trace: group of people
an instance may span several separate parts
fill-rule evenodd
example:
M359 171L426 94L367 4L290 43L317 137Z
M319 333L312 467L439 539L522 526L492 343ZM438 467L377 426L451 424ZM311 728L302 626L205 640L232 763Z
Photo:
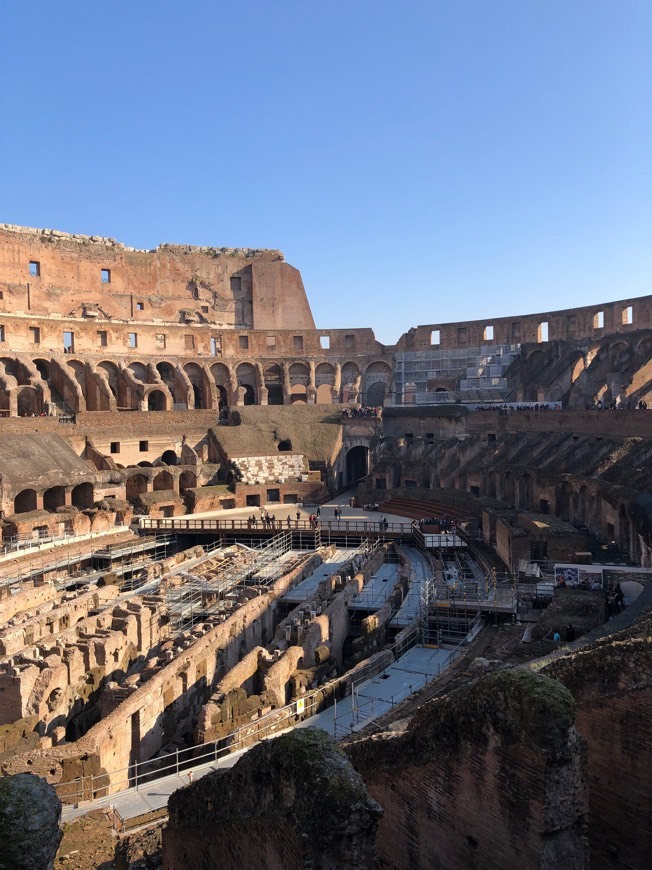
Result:
M475 405L475 411L498 411L499 414L506 415L512 411L530 411L528 410L540 411L561 410L561 403L557 402L553 403L545 403L533 402L535 403L515 404L509 404L505 403L501 405Z
M283 521L281 517L276 517L263 509L261 508L260 527L264 529L268 529L283 528ZM248 528L258 528L258 519L254 513L247 520ZM291 519L288 515L288 521Z
M595 403L590 410L646 410L648 407L647 403L643 398L636 403L634 403L630 400L618 403L614 400L611 402L605 402L603 399Z
M425 526L437 526L442 533L455 533L457 530L458 522L455 518L448 516L438 517L432 516L430 517L424 517L414 521L421 529Z

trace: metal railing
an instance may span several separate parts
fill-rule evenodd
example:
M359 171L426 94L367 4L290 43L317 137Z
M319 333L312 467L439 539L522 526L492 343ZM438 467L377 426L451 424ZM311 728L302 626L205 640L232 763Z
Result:
M159 518L143 517L139 522L139 528L143 530L149 529L176 531L209 531L213 532L228 531L292 531L297 530L317 532L337 532L370 533L382 536L384 534L391 535L411 536L412 530L411 523L395 522L382 523L378 521L358 520L320 521L316 527L305 520L292 520L290 527L278 521L273 529L266 529L259 525L252 527L247 520L233 519L228 520L179 518Z

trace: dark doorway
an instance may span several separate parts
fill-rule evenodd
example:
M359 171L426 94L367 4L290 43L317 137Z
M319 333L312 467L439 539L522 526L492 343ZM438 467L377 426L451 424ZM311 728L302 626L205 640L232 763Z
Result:
M356 483L367 475L368 452L368 448L360 445L350 449L346 457L346 480L348 486Z

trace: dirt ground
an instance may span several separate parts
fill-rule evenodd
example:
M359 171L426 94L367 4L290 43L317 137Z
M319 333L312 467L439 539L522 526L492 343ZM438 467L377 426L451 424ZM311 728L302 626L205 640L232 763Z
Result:
M114 852L117 841L110 818L104 811L93 811L63 826L64 835L54 863L55 870L114 870Z

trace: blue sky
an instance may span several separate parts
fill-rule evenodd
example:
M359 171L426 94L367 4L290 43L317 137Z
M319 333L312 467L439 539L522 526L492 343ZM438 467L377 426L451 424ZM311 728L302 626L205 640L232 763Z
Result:
M302 273L317 325L322 328L373 327L379 340L393 344L411 325L536 312L652 293L652 3L648 0L341 0L229 0L114 0L110 3L1 0L0 5L0 221L112 236L129 245L146 248L165 242L281 248Z

